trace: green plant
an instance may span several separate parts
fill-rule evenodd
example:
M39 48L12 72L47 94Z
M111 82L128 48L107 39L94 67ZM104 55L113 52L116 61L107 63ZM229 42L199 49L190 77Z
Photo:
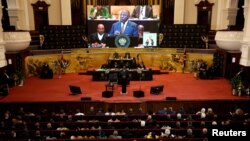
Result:
M21 81L24 80L25 77L24 76L22 71L16 71L11 75L11 79L15 82L15 85L17 85L21 84Z
M242 82L242 79L240 75L237 75L233 77L230 81L231 85L233 89L238 89L239 84Z

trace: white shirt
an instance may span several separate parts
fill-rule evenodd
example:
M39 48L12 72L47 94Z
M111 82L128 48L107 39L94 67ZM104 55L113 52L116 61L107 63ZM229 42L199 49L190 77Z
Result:
M147 6L140 6L140 12L139 19L141 19L145 17L146 7Z
M98 39L101 40L102 40L104 34L99 34L98 32L97 36L98 34Z

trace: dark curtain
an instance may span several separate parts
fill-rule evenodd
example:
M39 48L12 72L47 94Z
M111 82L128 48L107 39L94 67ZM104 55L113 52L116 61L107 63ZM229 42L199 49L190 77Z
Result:
M161 24L173 24L174 22L174 10L175 0L163 0L163 2L161 6Z
M77 25L84 24L84 19L83 6L83 2L85 1L79 0L71 0L71 13L72 21L72 25Z

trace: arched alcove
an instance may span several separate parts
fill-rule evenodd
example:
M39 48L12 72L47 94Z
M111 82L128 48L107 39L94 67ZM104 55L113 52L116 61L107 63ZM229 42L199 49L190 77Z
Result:
M37 1L36 3L32 4L33 8L34 15L35 29L35 30L39 30L40 27L46 25L50 24L49 23L48 14L48 7L51 6L44 1Z
M197 9L197 24L204 25L208 25L208 29L210 30L211 26L212 10L212 8L214 4L209 2L208 0L203 0L205 1L200 1L197 5L196 3Z

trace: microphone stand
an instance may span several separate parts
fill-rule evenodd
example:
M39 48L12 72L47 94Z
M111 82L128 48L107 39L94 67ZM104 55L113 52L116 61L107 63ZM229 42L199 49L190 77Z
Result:
M138 71L137 71L139 75L139 89L141 92L141 76L142 72L139 68Z

